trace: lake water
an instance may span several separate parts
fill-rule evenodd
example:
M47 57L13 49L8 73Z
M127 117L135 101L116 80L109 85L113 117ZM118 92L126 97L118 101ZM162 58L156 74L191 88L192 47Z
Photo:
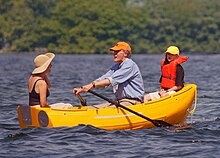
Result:
M120 158L125 157L133 158L140 157L180 157L199 158L203 157L218 158L220 154L220 69L220 54L210 55L200 54L192 55L188 54L189 60L183 64L185 71L185 83L196 83L198 87L198 102L196 112L188 118L187 123L192 123L192 128L179 131L164 130L159 128L128 131L108 131L89 126L82 125L70 128L65 127L48 129L49 128L36 128L20 129L18 121L16 107L21 104L24 105L28 103L27 80L34 66L33 64L34 54L0 54L0 147L0 157L23 157L93 157L116 157ZM80 104L79 99L72 94L72 88L80 86L89 82L105 73L112 64L113 58L109 55L57 55L53 63L52 71L49 77L52 83L51 94L48 100L49 103L63 102L74 104ZM160 67L159 65L163 55L134 55L132 58L139 66L143 76L146 92L154 91L159 87ZM89 94L85 93L81 95L86 99L88 103L100 103L102 100ZM100 88L95 91L113 99L112 90L109 88Z

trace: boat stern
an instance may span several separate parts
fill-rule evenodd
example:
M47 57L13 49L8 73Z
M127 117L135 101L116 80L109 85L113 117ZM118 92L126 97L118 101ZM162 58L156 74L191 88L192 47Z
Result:
M38 108L27 106L20 105L17 107L18 117L19 123L21 128L34 127L48 127L48 126L50 123L47 113L43 110L39 110ZM46 110L51 110L47 108L46 108Z

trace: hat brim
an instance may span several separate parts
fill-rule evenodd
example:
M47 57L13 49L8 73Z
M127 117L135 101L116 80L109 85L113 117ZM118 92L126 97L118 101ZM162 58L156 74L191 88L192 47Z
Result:
M41 66L37 68L35 68L32 72L33 76L35 74L43 73L45 70L46 72L46 70L54 58L55 56L55 54L51 53L46 53L45 55L49 57L49 60L47 61Z
M164 52L164 54L168 54L167 53L174 55L178 55L180 54L176 53Z
M117 51L121 50L121 47L120 47L115 46L109 49L111 51Z

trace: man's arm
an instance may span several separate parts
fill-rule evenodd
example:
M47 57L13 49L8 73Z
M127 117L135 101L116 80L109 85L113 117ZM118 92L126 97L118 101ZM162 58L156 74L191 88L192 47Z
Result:
M81 92L88 92L89 90L101 87L104 87L110 85L110 83L109 79L104 79L102 80L96 80L92 82L89 84L83 86L79 88L75 88L73 89L73 93L77 95L78 94Z

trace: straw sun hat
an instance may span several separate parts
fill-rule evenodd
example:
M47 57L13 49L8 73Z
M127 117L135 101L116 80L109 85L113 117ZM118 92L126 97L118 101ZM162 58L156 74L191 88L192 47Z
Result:
M55 54L51 53L45 53L47 54L42 54L37 56L34 60L35 68L32 72L32 74L36 74L43 73L45 70L46 72L46 70L52 61L55 56Z

